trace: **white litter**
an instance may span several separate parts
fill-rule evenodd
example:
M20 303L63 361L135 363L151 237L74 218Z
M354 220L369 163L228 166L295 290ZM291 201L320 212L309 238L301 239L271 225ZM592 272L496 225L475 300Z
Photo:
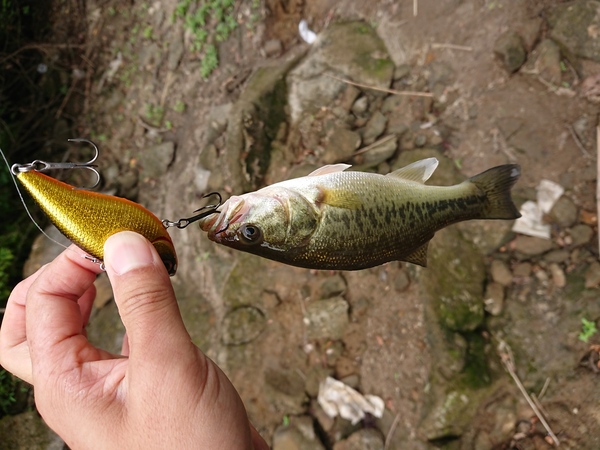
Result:
M354 425L364 418L366 413L368 413L378 418L382 417L385 406L383 399L374 395L363 395L349 386L340 381L328 376L320 385L317 401L327 415L331 418L338 416L348 420Z
M299 33L301 37L305 42L309 44L313 44L316 40L317 38L317 34L310 30L306 21L304 19L299 22Z
M550 239L551 226L543 222L544 215L550 212L556 202L564 194L564 188L560 185L549 180L543 179L536 188L537 192L537 202L528 201L523 204L520 211L522 217L517 219L513 227L513 231L522 234L546 239Z

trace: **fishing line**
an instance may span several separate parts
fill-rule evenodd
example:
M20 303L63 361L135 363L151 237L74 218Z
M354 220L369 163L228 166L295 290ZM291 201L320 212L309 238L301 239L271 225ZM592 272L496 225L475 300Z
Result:
M18 185L16 178L11 169L11 167L4 153L0 147L0 154L6 165L9 170L9 173L22 203L29 218L42 234L52 242L68 250L75 251L71 248L64 245L53 238L47 234L35 220L32 215L25 201L21 191ZM90 258L86 255L79 255L88 259Z

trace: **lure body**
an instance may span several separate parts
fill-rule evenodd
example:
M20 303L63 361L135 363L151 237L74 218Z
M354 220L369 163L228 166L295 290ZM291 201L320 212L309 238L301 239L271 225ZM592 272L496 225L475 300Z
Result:
M79 189L34 170L19 173L15 176L18 179L55 226L69 239L87 253L102 261L104 256L104 242L112 235L121 231L133 231L142 235L150 241L158 252L170 275L174 275L177 268L177 256L171 239L166 229L158 218L143 206L126 199L90 191Z

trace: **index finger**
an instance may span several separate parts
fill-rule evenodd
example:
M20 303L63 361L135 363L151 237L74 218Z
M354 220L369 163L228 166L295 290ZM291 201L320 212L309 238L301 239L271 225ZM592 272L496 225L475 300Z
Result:
M31 357L34 379L36 374L36 369L53 371L60 368L55 365L63 361L70 361L74 366L79 358L68 353L74 351L79 353L87 347L97 352L88 342L83 333L85 322L78 300L91 288L96 276L101 270L99 266L84 258L81 251L75 247L70 247L44 269L29 288L26 301L26 331Z

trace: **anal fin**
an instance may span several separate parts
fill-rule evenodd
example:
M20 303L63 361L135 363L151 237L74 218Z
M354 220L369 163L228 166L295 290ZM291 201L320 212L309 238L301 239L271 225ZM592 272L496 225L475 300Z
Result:
M429 240L427 242L408 255L400 259L404 261L424 267L427 267L427 257Z

